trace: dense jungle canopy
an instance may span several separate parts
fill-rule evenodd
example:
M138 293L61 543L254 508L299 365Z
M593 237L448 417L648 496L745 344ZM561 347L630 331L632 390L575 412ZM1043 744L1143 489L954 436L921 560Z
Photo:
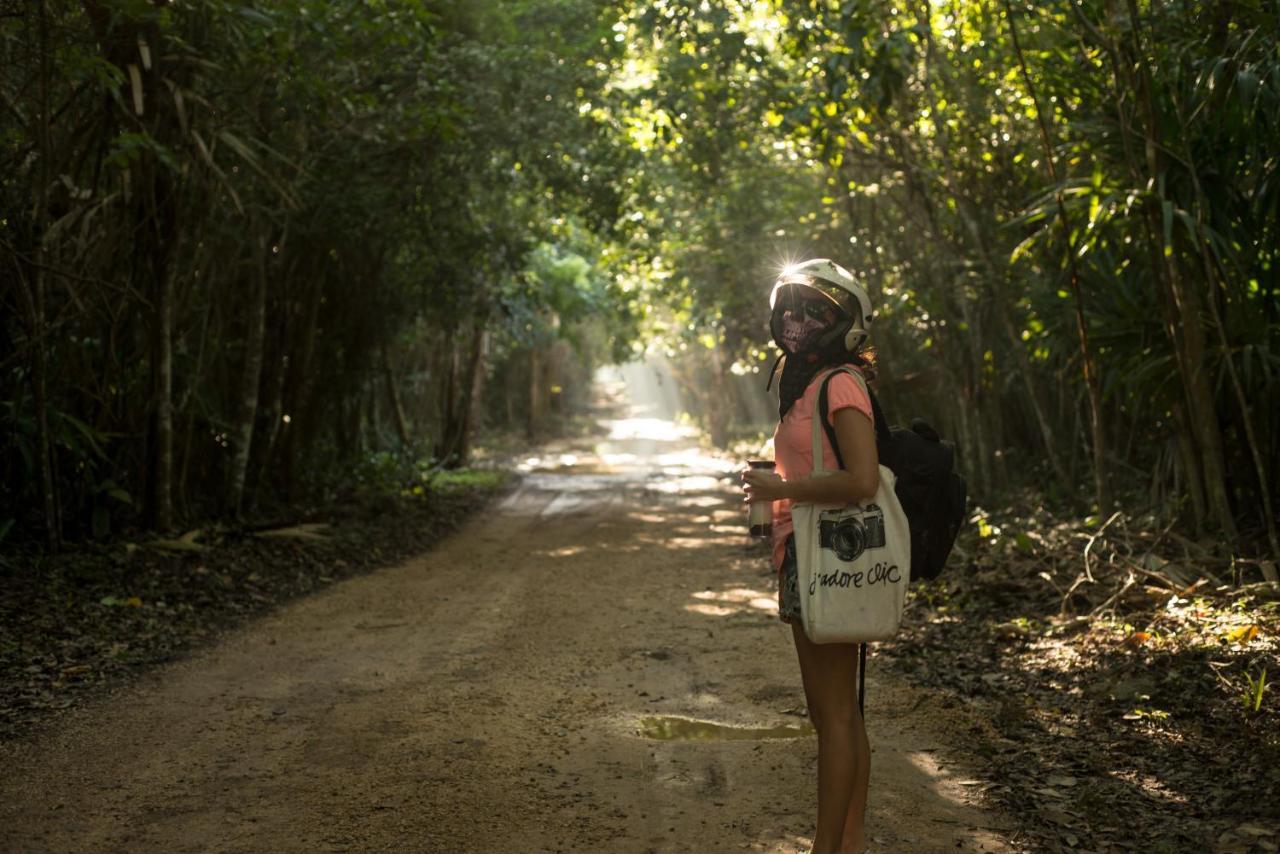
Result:
M1275 528L1280 462L1280 147L1280 5L1270 0L882 0L812 1L378 0L3 0L0 24L0 540L46 543L109 537L126 525L168 530L197 519L241 518L261 507L321 499L408 461L425 469L465 462L478 429L543 435L584 400L595 366L655 351L669 357L691 414L719 444L761 427L752 406L772 362L765 303L772 277L789 260L824 254L859 272L874 295L881 396L895 416L924 415L956 441L975 497L1034 487L1049 502L1103 518L1117 505L1191 537L1211 537L1242 553L1280 554Z

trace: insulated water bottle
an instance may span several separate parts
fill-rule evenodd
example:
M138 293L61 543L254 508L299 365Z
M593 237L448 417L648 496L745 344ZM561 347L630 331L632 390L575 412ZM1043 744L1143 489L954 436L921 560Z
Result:
M749 504L749 535L753 537L767 538L772 536L772 502L766 501L760 501ZM776 466L775 462L770 460L749 460L748 464L751 469L774 470Z

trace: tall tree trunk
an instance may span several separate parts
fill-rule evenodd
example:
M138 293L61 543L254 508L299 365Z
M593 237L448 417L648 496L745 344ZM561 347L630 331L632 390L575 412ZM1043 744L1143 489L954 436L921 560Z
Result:
M961 461L967 474L975 483L973 493L980 496L989 495L987 470L981 463L981 450L974 434L972 415L973 411L971 397L964 385L957 383L954 388L956 403L955 410L958 420L960 443L964 451L961 457Z
M1226 489L1224 455L1213 392L1209 381L1199 295L1187 282L1173 255L1162 246L1158 270L1177 311L1177 321L1183 347L1183 356L1179 361L1188 398L1188 417L1196 436L1209 512L1220 530L1230 541L1235 542L1238 536ZM1133 60L1137 82L1136 93L1143 114L1147 176L1153 187L1160 188L1164 173L1164 146L1152 93L1152 81L1140 40L1140 18L1135 0L1126 0L1132 42ZM1150 197L1146 204L1150 230L1163 219L1165 212L1157 209L1161 202Z
M176 199L178 183L153 151L143 153L132 168L134 254L140 279L149 298L148 353L150 376L145 487L147 515L153 527L162 530L172 527L173 447L172 341L173 287L171 264L179 234ZM169 144L179 132L172 111L161 111L161 69L164 57L157 21L146 22L109 8L98 0L83 0L82 5L94 31L105 60L126 74L120 95L130 122L160 144Z
M380 396L377 392L377 383L375 375L372 387L362 381L360 385L362 404L360 408L358 451L363 455L379 447L382 428L380 401Z
M1253 421L1248 401L1236 369L1226 331L1226 325L1222 319L1214 289L1219 283L1220 272L1204 233L1209 202L1201 184L1194 154L1190 146L1185 146L1185 159L1196 196L1196 222L1197 226L1196 249L1201 259L1206 284L1211 288L1206 300L1217 336L1220 353L1235 399L1258 484L1263 521L1273 558L1280 560L1280 535L1277 531L1266 467L1253 427Z
M172 502L173 464L173 394L172 335L173 285L169 267L171 239L175 230L172 219L175 215L172 184L162 174L163 165L150 156L139 170L146 178L145 187L147 209L143 223L150 264L150 294L152 301L150 338L151 394L150 513L153 526L158 530L167 530L173 526Z
M383 376L396 430L402 446L408 448L411 443L411 438L404 408L397 383L396 376L391 364L388 346L383 342L380 347Z
M474 412L483 370L483 361L486 337L484 317L478 316L474 321L467 343L467 350L464 356L455 336L450 363L444 420L436 455L446 467L453 468L465 465L469 457L474 419Z
M456 450L456 443L460 381L459 376L460 364L458 330L454 329L448 332L444 370L445 374L440 403L441 421L434 456L444 465L452 465L451 458Z
M40 53L39 112L37 131L39 156L38 185L36 193L34 261L21 289L28 303L30 338L32 348L31 382L35 409L42 506L46 535L46 547L55 554L61 550L62 539L53 463L53 450L48 419L45 295L45 272L47 265L47 250L48 190L52 174L50 160L52 153L49 87L52 74L47 10L44 0L38 2L38 49Z
M1141 222L1150 270L1156 281L1156 295L1162 316L1162 325L1174 357L1180 380L1179 399L1172 402L1180 465L1186 477L1188 493L1192 501L1195 527L1199 531L1207 518L1204 458L1201 448L1202 430L1190 414L1197 409L1191 393L1191 377L1198 367L1189 362L1183 339L1186 323L1179 317L1170 280L1170 267L1165 263L1159 203L1148 197L1143 203ZM1105 51L1111 64L1114 102L1124 160L1132 185L1137 188L1155 180L1155 173L1150 173L1150 159L1144 165L1133 150L1131 140L1141 136L1147 144L1147 155L1158 156L1153 148L1151 132L1135 128L1129 113L1130 105L1144 87L1136 70L1135 47L1127 49L1090 22L1075 0L1070 7L1092 42ZM1108 2L1107 13L1109 19L1117 19L1116 9ZM1154 120L1154 112L1148 109L1146 116L1148 123Z
M960 373L958 387L963 390L964 398L963 406L973 414L970 435L972 442L971 465L976 466L981 492L988 494L996 487L991 466L992 462L984 433L984 420L982 416L984 359L981 342L983 338L980 320L973 312L973 303L963 299L960 304L963 321L969 331L963 338L968 359L963 361L954 354L951 359L943 359L944 364L950 362Z
M542 407L541 378L542 369L541 365L540 350L536 343L531 346L528 364L529 369L528 406L526 433L529 439L534 439L541 426L541 411Z
M299 331L302 337L294 359L290 361L285 398L285 412L291 419L283 428L284 441L281 454L282 486L286 500L292 497L300 435L315 434L312 401L315 378L314 366L320 307L324 296L324 280L318 275L312 279L307 293L305 307L300 313Z
M206 345L209 337L209 331L214 312L212 306L204 312L199 340L197 346L194 367L186 378L185 388L175 407L175 417L182 418L185 414L185 422L176 489L180 504L180 512L184 512L187 505L187 485L195 431L196 413L190 410L190 404L195 390L204 380L204 365ZM207 277L209 281L217 280L210 271Z
M459 467L469 462L481 386L484 374L483 364L487 333L485 329L486 323L484 317L477 317L473 330L468 363L465 367L462 388L463 399L460 405L459 418L455 443L455 454Z
M283 351L275 353L266 365L263 376L263 392L265 399L260 402L259 409L261 414L260 423L265 430L259 429L250 460L243 504L246 513L252 513L275 458L279 439L287 418L292 419L282 411L284 386L287 373L287 357Z
M29 265L31 271L24 276L19 291L26 308L31 365L30 379L36 420L36 441L42 505L46 537L46 546L51 554L59 553L62 545L61 528L53 464L53 451L48 418L46 337L42 269L45 254L37 248L34 264Z
M710 348L707 354L707 362L708 380L703 387L705 395L705 413L711 440L715 447L725 448L729 445L731 419L738 406L732 376L725 367L721 349L719 345Z
M1182 379L1188 400L1188 420L1196 439L1209 513L1219 528L1233 543L1238 537L1226 489L1224 455L1220 426L1217 420L1217 409L1208 375L1208 367L1198 294L1188 286L1180 271L1171 259L1164 258L1164 264L1169 294L1180 324L1183 357L1178 361L1184 371Z
M289 286L298 279L298 263L296 259L279 277L278 302L268 301L268 314L274 317L272 335L264 335L264 366L261 384L258 427L255 433L245 486L245 496L242 502L246 513L252 513L275 456L277 444L286 415L283 410L284 393L295 327ZM283 254L284 237L281 244Z
M1186 405L1179 399L1172 406L1175 425L1175 436L1178 448L1178 459L1187 481L1185 493L1190 499L1194 525L1198 529L1206 515L1205 496L1200 463L1192 437L1195 434L1187 420Z
M232 452L227 475L227 508L238 519L243 509L244 488L258 411L259 391L261 382L267 287L267 259L270 251L268 239L260 238L253 271L247 278L250 288L245 333L245 347L237 409L231 429Z
M1047 121L1041 109L1035 86L1021 49L1014 14L1009 0L1002 0L1010 32L1012 45L1035 110L1050 179L1058 188L1055 195L1060 228L1064 244L1070 284L1074 305L1082 368L1088 394L1096 501L1101 515L1109 512L1111 504L1105 460L1105 437L1102 418L1101 381L1090 345L1082 291L1075 259L1075 248L1064 202Z
M514 429L516 425L516 400L520 390L516 378L516 371L507 370L503 382L505 410L505 420L504 424L507 429Z

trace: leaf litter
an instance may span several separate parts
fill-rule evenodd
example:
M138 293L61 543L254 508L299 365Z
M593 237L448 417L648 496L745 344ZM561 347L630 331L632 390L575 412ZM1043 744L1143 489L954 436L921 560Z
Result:
M887 666L939 691L941 702L960 701L987 718L991 730L976 734L967 748L988 763L987 795L1018 821L1027 850L1182 852L1267 852L1280 850L1275 804L1280 802L1280 696L1268 680L1279 678L1280 592L1272 564L1225 556L1147 521L1122 515L1074 523L1026 509L993 514L980 510L940 579L915 586L898 640L878 650Z

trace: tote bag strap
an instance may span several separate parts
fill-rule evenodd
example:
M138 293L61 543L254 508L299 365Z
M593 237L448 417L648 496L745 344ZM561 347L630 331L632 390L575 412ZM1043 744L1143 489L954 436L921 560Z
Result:
M840 366L831 370L822 378L819 393L815 402L812 421L813 472L821 475L830 471L825 465L821 439L822 432L826 430L839 467L844 468L840 451L835 439L834 430L827 430L828 426L826 419L828 412L826 397L827 386L837 373L845 373L853 376L870 398L870 391L860 372L847 366Z
M818 399L815 403L812 421L812 433L813 473L824 474L830 470L825 468L823 450L821 440L822 433L827 426L825 419L827 414L826 399L826 387L834 376L841 372L851 374L870 398L870 390L860 372L841 365L827 373L822 379ZM859 643L858 683L858 702L860 714L865 715L866 643ZM838 461L840 457L839 448L833 438L832 447Z

